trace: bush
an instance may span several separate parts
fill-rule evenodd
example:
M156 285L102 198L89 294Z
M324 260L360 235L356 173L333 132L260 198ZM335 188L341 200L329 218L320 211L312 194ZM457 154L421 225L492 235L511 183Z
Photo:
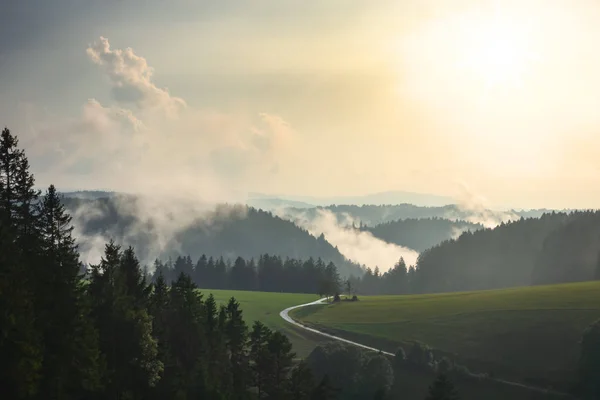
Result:
M339 302L341 301L340 296L340 295L336 293L334 296L333 301L334 302Z
M352 301L358 301L358 297L355 295L354 294L351 300Z

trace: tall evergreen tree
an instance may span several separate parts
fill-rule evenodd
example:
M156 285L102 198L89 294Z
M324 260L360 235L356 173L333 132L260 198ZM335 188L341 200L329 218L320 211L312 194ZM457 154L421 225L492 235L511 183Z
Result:
M269 355L269 351L267 347L268 342L272 334L271 330L259 321L255 321L252 327L252 330L249 336L249 345L250 349L249 354L251 372L253 384L256 388L259 400L265 396L265 387L267 384L267 376L269 372L269 365L271 361Z
M225 311L226 313L225 334L227 342L227 349L229 353L232 378L232 387L236 398L243 398L248 384L248 377L246 376L247 366L246 342L248 333L248 329L243 319L239 303L232 296L227 305Z
M34 291L37 283L35 279L37 268L36 257L40 251L35 218L32 208L36 201L39 193L34 190L34 183L24 151L18 148L18 140L6 127L0 135L0 310L0 383L3 395L9 398L24 398L37 393L42 363L41 335L35 329L35 306Z
M71 217L66 213L54 186L52 184L43 198L39 208L42 250L41 265L37 277L40 284L36 290L37 327L43 338L44 349L43 376L41 389L42 397L66 399L71 394L74 398L99 388L101 383L100 368L100 355L97 339L97 333L90 321L89 312L85 299L84 289L79 277L80 263L76 245L72 233Z
M157 342L152 335L152 324L146 308L142 306L136 296L135 287L128 287L126 270L123 263L123 258L119 247L111 241L105 248L105 253L99 265L93 267L90 291L93 301L93 313L100 335L100 347L106 356L107 364L108 382L106 395L116 399L128 398L135 399L143 398L148 389L156 384L163 367L158 358Z

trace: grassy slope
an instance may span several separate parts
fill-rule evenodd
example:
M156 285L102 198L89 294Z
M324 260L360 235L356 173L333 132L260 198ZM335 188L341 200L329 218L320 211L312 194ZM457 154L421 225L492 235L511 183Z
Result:
M250 328L254 320L259 320L272 329L276 329L285 333L293 344L293 348L299 357L304 358L311 352L318 343L324 340L321 336L309 333L295 328L290 324L284 321L279 315L280 311L288 307L313 301L317 299L317 295L303 294L260 292L226 290L200 289L206 298L210 292L213 294L217 302L224 304L233 296L241 305L244 319Z
M499 377L542 385L551 382L564 389L573 376L579 355L579 341L583 331L590 323L600 317L600 282L583 283L473 292L426 295L361 297L360 302L311 307L311 312L304 310L291 313L293 317L311 325L393 351L397 346L414 341L421 341L463 363L478 372L492 372Z

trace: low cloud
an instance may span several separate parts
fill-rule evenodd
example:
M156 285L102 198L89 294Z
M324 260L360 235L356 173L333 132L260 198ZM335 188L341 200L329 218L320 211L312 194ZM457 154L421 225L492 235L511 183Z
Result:
M110 210L106 202L83 202L72 212L74 231L80 245L80 258L86 264L98 263L104 252L105 244L113 238L118 244L143 247L144 251L137 254L141 262L151 267L155 258L164 258L166 254L180 253L181 246L178 240L178 235L193 226L212 231L218 231L224 221L246 218L248 208L243 205L234 205L205 203L176 195L134 196L120 194L112 197ZM81 228L99 219L112 219L114 210L122 218L118 223L123 224L125 219L130 221L125 231L121 230L122 225L105 224L101 232L88 233Z
M468 222L480 224L487 228L494 228L502 223L520 219L519 215L512 212L492 210L486 198L473 192L466 183L459 183L459 194L456 199L456 207L458 212L450 211L444 217L453 220L464 220ZM453 235L457 237L465 231L463 230L456 230Z
M352 223L358 226L359 222L344 212L341 219L332 212L324 209L317 209L317 217L309 218L306 213L299 211L292 215L288 214L289 210L278 210L274 212L283 218L290 219L316 237L323 234L326 240L336 247L346 258L371 268L379 267L382 273L392 268L402 256L408 266L415 265L419 255L418 251L386 242L373 236L370 232L360 231L352 227Z

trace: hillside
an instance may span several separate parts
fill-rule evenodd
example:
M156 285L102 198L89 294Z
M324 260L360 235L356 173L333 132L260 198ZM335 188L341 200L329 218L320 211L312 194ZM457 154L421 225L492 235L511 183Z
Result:
M536 261L532 275L532 284L545 284L581 281L600 278L600 212L584 212L574 213L563 226L549 234L544 241L539 255Z
M361 229L371 232L374 236L387 242L396 244L410 248L421 252L442 242L459 236L462 232L479 230L485 228L480 224L475 224L463 221L454 221L433 217L435 218L409 219L402 219L390 222L379 224L373 227L364 227Z
M145 199L131 196L120 196L111 198L87 199L65 198L66 209L74 216L74 223L82 255L90 257L102 250L103 243L112 238L117 242L134 246L139 257L146 263L152 263L155 258L165 259L179 255L189 255L196 260L202 255L232 259L239 256L248 259L267 253L284 257L303 258L321 258L326 262L333 261L342 275L361 274L361 268L345 259L341 253L323 238L316 238L292 223L274 216L270 213L243 206L233 206L223 205L216 208L202 209L185 204L152 203L148 205Z
M411 282L412 293L424 293L490 289L508 287L529 285L533 283L532 276L536 263L542 251L546 238L553 232L563 228L567 222L579 214L551 213L538 218L530 218L502 224L494 229L486 229L464 233L457 239L444 242L420 254L416 272ZM567 274L570 267L567 263L562 265ZM562 243L558 243L555 251L560 251Z
M429 345L441 355L446 355L475 371L492 373L498 377L544 386L549 385L566 390L573 381L579 354L579 343L584 329L600 317L600 282L583 283L487 291L403 296L362 296L358 302L344 302L298 310L292 317L308 324L366 344L378 345L389 351L394 351L397 346L419 341Z

